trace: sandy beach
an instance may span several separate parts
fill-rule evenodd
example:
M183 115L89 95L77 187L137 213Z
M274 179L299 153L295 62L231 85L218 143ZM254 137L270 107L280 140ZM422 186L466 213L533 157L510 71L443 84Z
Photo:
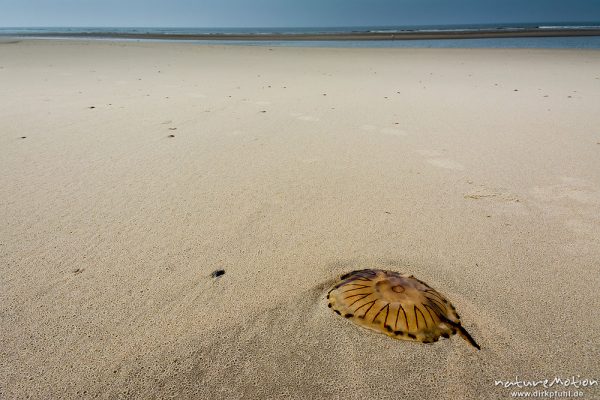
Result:
M0 43L0 399L156 398L207 399L502 399L516 391L494 382L561 378L600 379L600 51L507 49L355 49L215 46L186 44L91 41L23 40ZM326 293L340 275L361 268L379 268L413 274L449 298L459 312L463 325L482 347L479 351L457 336L430 345L396 340L361 328L327 308ZM581 390L588 399L600 397L599 385L576 388L572 385L547 390ZM223 269L224 275L212 278L211 272Z

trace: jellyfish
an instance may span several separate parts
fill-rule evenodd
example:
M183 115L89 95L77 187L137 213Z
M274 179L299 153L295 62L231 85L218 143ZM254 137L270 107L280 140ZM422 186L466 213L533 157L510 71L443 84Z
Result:
M327 293L328 305L336 314L349 319L359 326L388 335L392 338L427 343L437 342L440 337L447 338L457 333L477 349L481 348L462 325L454 306L441 294L417 278L391 271L372 269L364 269L351 272L342 276L337 284Z

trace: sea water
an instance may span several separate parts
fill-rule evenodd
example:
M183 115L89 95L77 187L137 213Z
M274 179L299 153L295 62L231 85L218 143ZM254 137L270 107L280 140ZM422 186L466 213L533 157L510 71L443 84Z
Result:
M461 39L392 40L358 40L354 41L342 40L289 41L281 40L266 41L260 40L184 40L191 43L205 44L260 46L319 47L416 48L555 48L600 49L600 22L573 23L561 22L537 22L533 23L482 24L460 25L376 26L357 27L353 26L341 27L219 28L196 28L98 27L0 28L0 37L47 38L59 38L63 35L76 34L83 35L90 34L90 39L99 40L142 41L180 41L171 35L196 35L225 34L238 35L242 34L261 35L284 34L327 34L376 32L391 33L414 32L475 32L479 30L528 29L548 30L563 29L599 29L599 36L536 37ZM140 38L124 39L109 39L110 34L129 34L140 35ZM161 39L149 39L142 37L147 34L163 36Z

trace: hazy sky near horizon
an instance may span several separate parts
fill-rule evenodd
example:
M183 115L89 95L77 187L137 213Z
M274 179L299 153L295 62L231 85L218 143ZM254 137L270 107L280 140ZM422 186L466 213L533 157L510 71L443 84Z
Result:
M403 25L521 22L600 21L600 0L195 0L0 0L0 27L36 26L99 26L178 27L270 27L303 26L307 27L332 26Z

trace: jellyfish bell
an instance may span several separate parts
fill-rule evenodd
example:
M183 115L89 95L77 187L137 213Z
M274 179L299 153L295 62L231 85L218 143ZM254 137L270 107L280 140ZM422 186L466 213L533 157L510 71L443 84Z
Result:
M351 320L359 326L388 335L393 338L428 343L438 341L440 337L448 338L457 333L477 349L481 348L462 326L459 317L454 307L444 296L415 277L391 271L372 269L363 269L343 275L338 283L327 293L328 305L335 313Z

